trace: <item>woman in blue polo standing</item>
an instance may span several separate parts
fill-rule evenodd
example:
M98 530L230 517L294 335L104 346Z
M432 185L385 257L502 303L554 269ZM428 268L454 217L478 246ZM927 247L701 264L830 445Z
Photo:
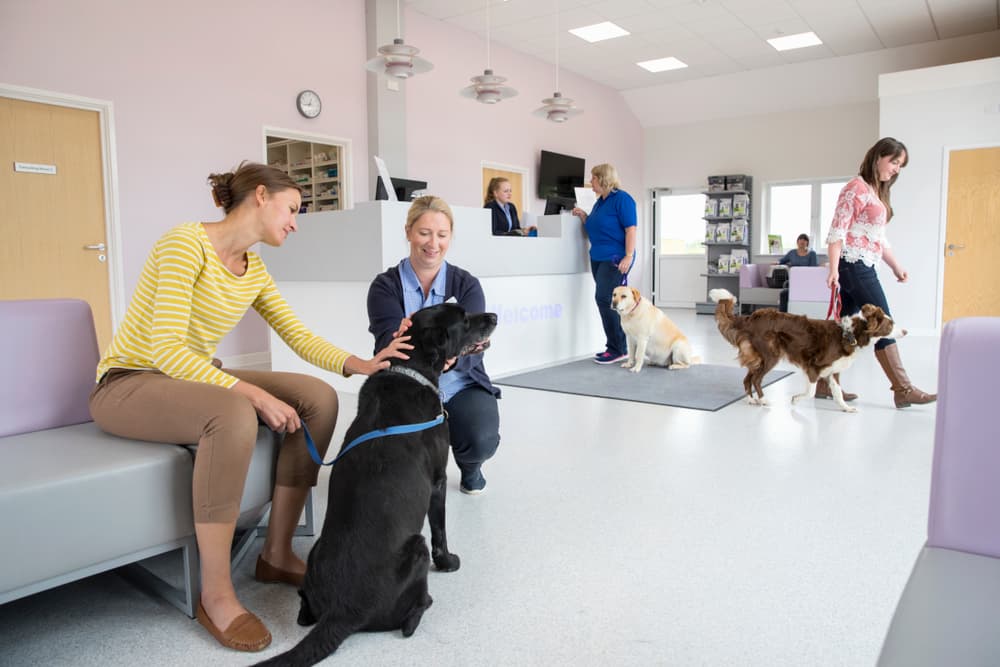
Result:
M596 286L595 297L606 338L606 350L595 355L594 362L601 364L610 364L627 359L627 343L618 312L613 309L611 301L614 288L625 283L627 275L634 263L637 238L637 212L635 200L627 193L621 189L617 171L611 164L600 164L592 168L591 186L598 197L589 215L577 206L572 212L583 221L590 244L591 267Z

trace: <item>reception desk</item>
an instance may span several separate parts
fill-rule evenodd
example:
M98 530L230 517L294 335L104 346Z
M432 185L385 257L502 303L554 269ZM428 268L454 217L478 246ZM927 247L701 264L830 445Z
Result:
M490 211L481 208L453 207L454 231L446 261L467 270L480 279L485 294L487 310L498 314L498 325L485 359L486 370L494 377L592 354L603 348L604 338L594 300L594 283L589 271L588 244L579 219L567 213L537 217L538 237L492 236ZM307 327L336 345L364 358L373 355L373 337L367 330L367 294L371 279L410 254L405 235L406 203L378 201L359 204L353 209L299 215L298 232L291 234L281 248L262 247L261 254L284 297ZM364 378L344 378L321 370L300 359L272 331L271 336L271 368L319 375L340 391L357 393Z

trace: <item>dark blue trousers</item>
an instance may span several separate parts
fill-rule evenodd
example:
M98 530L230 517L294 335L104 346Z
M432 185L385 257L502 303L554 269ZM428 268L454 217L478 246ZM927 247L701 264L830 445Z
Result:
M862 261L850 262L841 259L838 266L839 270L839 280L842 303L841 316L850 316L858 313L863 305L870 304L880 307L887 315L891 316L886 297L879 281L876 269L865 265ZM876 342L875 349L880 350L895 343L895 339L883 338Z
M460 391L444 405L447 412L451 443L454 458L463 475L474 473L479 470L482 463L493 456L499 446L499 419L497 399L488 391L476 384Z
M627 355L627 342L625 334L621 326L619 314L612 307L611 302L613 289L622 284L623 274L619 272L616 264L610 261L591 261L592 274L595 281L595 299L600 315L606 339L606 349L616 356Z

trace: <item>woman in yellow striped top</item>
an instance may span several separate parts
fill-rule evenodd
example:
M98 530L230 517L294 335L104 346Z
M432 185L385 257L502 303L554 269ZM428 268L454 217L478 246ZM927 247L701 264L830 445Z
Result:
M235 172L209 176L215 203L226 211L220 223L183 223L162 237L149 255L125 316L97 369L98 383L89 401L92 414L100 428L123 437L176 444L198 444L193 483L195 530L200 554L202 587L197 618L223 645L240 650L262 650L272 641L267 628L238 601L231 581L230 549L259 419L275 431L287 433L279 452L275 487L267 536L256 570L256 579L301 585L306 565L291 549L291 540L310 487L316 484L319 469L307 453L300 424L305 421L321 453L328 447L338 417L337 393L322 380L302 374L224 369L212 362L218 344L252 306L296 353L316 366L345 375L370 374L388 367L390 357L406 358L404 349L411 349L404 335L367 361L351 355L308 331L283 299L259 256L248 248L259 242L278 247L295 228L301 202L301 190L285 173L264 165L243 162Z

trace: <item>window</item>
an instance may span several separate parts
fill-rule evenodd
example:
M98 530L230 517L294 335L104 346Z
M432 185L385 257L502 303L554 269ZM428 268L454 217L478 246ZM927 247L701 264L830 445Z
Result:
M848 179L819 179L786 183L772 183L765 187L766 212L765 217L765 232L761 237L760 250L761 254L780 254L794 247L798 236L804 232L810 236L810 247L818 253L825 253L825 242L830 226L839 194ZM768 235L780 235L783 249L780 253L768 249Z
M656 205L657 227L659 231L659 255L702 255L706 252L703 243L705 235L705 195L701 193L680 193L672 192L668 194L657 193Z

